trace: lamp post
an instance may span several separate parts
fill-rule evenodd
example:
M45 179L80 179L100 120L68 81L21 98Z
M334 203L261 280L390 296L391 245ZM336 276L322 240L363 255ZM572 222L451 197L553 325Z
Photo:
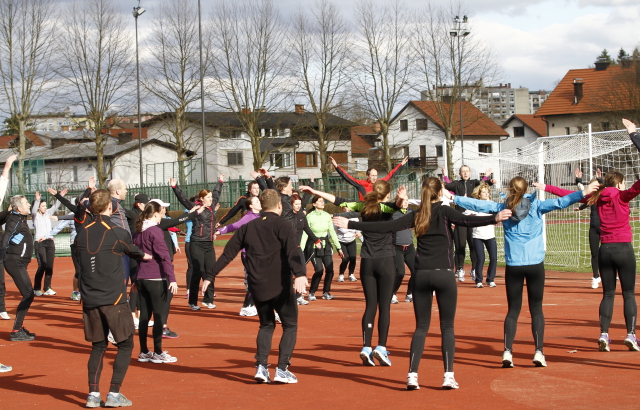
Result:
M204 90L204 75L203 56L202 33L201 10L201 2L202 1L198 0L198 11L199 33L199 48L200 70L200 78L201 100L201 131L202 135L203 165L203 180L206 184L207 180L207 171L206 148L205 125Z
M468 17L465 15L461 20L458 15L453 19L454 26L450 31L450 36L456 38L457 42L458 64L458 93L460 108L460 127L461 149L461 153L462 165L464 165L464 142L463 119L463 111L462 88L461 76L462 56L460 38L464 38L470 34L470 32L467 28Z
M141 121L141 108L140 85L139 55L138 36L138 17L144 13L145 9L140 6L140 1L138 1L138 6L133 8L133 14L135 21L136 45L136 59L137 81L137 110L138 132L139 163L140 171L140 189L143 185L143 170L142 147L141 138L142 140Z

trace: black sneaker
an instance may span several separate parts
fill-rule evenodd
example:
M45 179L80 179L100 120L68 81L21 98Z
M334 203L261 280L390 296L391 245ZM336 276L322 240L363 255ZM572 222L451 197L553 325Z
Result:
M10 335L10 341L32 341L35 339L35 335L31 334L28 333L24 328L22 328L16 331L12 331Z
M189 304L189 307L192 308L190 309L195 311L200 310L200 308L197 304L195 305Z
M34 337L37 335L34 333L29 332L26 328L22 327L23 330L29 335Z
M162 337L164 338L168 338L172 339L180 337L179 336L178 334L172 331L167 327L166 326L163 330Z

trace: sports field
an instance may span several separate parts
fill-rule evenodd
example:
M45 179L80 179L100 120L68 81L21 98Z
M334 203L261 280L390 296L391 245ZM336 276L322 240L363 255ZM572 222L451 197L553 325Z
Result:
M399 294L401 302L393 306L388 347L393 365L389 367L363 367L358 356L361 347L360 322L365 304L359 282L333 283L334 301L319 300L300 308L298 340L290 369L299 377L298 385L258 385L253 381L255 340L258 319L238 316L244 294L241 263L237 258L216 281L217 309L192 312L186 305L184 284L185 258L179 254L175 263L181 294L173 300L169 326L181 336L177 339L164 339L163 347L179 359L173 364L139 363L133 360L121 391L140 409L246 408L269 409L422 409L426 408L523 409L581 409L595 407L636 410L640 401L640 392L635 384L640 370L640 352L631 352L621 343L625 336L621 296L617 295L611 332L613 351L606 353L597 351L599 290L589 289L589 274L548 271L544 311L547 321L545 350L548 368L535 368L531 361L534 352L527 306L523 307L514 349L515 369L501 369L502 325L506 310L502 267L498 271L497 288L476 289L470 281L460 283L456 324L455 374L460 390L441 390L443 368L441 358L437 308L435 308L424 357L419 372L420 391L405 391L409 345L414 326L413 304L404 302L407 276ZM72 269L70 258L56 258L53 285L59 295L36 298L24 325L38 336L34 342L8 342L12 321L0 321L0 362L13 366L13 372L0 374L0 409L44 408L49 409L71 409L84 407L87 393L86 365L90 344L84 341L79 304L70 300ZM11 279L7 274L7 308L13 319L19 295ZM102 379L103 400L108 388L115 348L109 348ZM36 266L34 260L29 270L32 277ZM276 329L274 349L281 333ZM269 363L276 364L274 354Z

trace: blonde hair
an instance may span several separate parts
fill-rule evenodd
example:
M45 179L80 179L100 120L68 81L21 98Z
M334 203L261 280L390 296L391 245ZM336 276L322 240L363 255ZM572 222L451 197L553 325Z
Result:
M428 231L431 220L431 211L432 201L438 199L442 190L442 182L437 178L433 177L429 177L422 183L421 198L421 205L417 212L415 219L415 230L416 236L422 236Z
M515 208L519 205L522 199L527 192L528 188L528 183L523 177L517 176L510 180L509 185L507 189L509 192L506 199L507 208L515 212Z
M474 189L471 195L472 197L476 199L480 199L480 194L482 190L487 190L488 193L490 193L490 186L486 183L483 181Z

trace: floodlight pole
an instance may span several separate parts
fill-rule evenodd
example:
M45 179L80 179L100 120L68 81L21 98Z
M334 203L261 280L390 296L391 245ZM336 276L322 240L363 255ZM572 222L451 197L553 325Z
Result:
M142 141L141 113L140 77L138 33L138 17L144 13L145 9L140 7L140 1L138 1L138 6L133 8L133 15L135 19L136 48L136 63L137 85L137 110L138 132L139 165L140 171L140 181L139 179L140 188L142 188L144 180L143 177L144 173L143 172Z
M461 72L462 60L460 40L461 37L465 37L471 33L465 26L468 21L468 17L465 15L462 20L457 15L454 19L454 28L450 30L450 35L457 38L458 66L458 92L460 111L460 127L461 149L461 165L464 165L464 151L463 110L462 89ZM465 24L464 28L462 24Z
M207 180L207 169L206 148L205 125L204 88L204 75L203 56L202 33L201 8L201 2L202 1L198 0L198 10L199 32L199 47L200 69L200 79L201 101L201 122L202 144L202 148L203 154L202 158L203 162L203 180L206 184Z

